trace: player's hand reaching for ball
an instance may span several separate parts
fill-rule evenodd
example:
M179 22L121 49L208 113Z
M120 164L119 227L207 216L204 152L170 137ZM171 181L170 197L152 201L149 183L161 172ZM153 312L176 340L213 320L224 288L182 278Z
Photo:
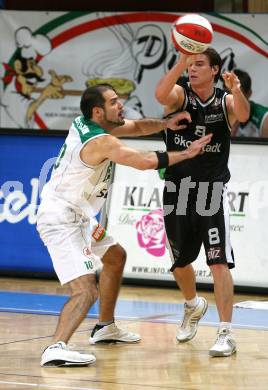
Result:
M200 154L203 154L204 152L204 147L211 141L212 135L213 134L209 134L197 140L192 142L192 144L188 147L187 151L189 158L192 158Z

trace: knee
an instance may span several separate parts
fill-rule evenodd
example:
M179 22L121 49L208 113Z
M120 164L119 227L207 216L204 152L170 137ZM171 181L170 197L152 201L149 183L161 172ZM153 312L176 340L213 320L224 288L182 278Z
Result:
M98 291L96 285L91 285L87 288L76 291L73 292L71 296L71 297L75 297L78 298L81 303L93 305L91 304L95 303L98 298Z
M115 254L116 258L120 258L122 262L126 263L127 254L125 250L121 245L117 244L115 247Z
M96 276L97 275L91 274L87 275L85 275L72 282L71 283L71 297L75 297L80 299L79 300L85 303L89 303L93 304L98 298L98 292Z
M117 244L113 246L108 250L103 258L103 263L108 265L109 264L114 266L123 267L124 267L126 260L127 255L125 250L121 245Z
M210 266L210 268L211 272L214 278L216 277L220 277L227 272L230 272L227 264L214 264Z
M180 278L184 278L185 275L190 273L192 274L194 272L191 264L187 264L186 266L180 267L176 266L172 271L174 276Z
M182 277L184 272L183 269L184 268L177 267L172 270L174 271L172 271L175 278L178 277L178 278Z
M87 291L87 299L89 299L89 301L95 303L97 301L98 297L99 293L98 295L98 290L96 282L92 283L91 282Z
M127 255L125 250L121 245L117 244L116 244L113 249L113 258L116 263L119 267L120 266L124 267L126 261Z

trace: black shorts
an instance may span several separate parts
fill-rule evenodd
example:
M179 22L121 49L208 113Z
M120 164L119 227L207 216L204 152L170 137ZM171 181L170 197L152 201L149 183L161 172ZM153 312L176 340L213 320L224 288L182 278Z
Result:
M213 215L206 215L209 213L202 211L203 209L197 201L201 197L198 197L198 188L190 189L187 201L181 201L180 184L176 184L176 190L171 192L169 187L165 187L163 197L165 226L168 240L170 254L173 261L172 271L177 267L183 267L193 262L198 256L203 243L205 251L208 265L219 264L227 264L230 269L235 267L233 252L230 241L229 220L229 208L227 194L227 186L217 182L219 191L218 202L214 202L217 206ZM210 184L205 195L205 210L212 210L211 205L213 184ZM187 208L180 207L184 202Z

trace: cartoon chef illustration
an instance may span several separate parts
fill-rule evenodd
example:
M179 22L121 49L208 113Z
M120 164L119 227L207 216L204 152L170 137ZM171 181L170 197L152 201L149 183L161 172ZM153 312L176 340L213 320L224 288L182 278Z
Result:
M13 128L33 128L37 113L38 108L48 99L60 99L64 97L63 84L73 81L71 77L67 75L59 75L53 70L48 71L51 78L49 82L45 87L41 88L39 84L45 81L43 69L38 62L38 58L42 57L48 54L52 49L50 40L47 36L39 34L34 35L28 27L22 27L15 31L15 38L17 49L12 63L4 64L5 70L5 74L2 80L4 93L0 102L1 118L1 123L2 127Z

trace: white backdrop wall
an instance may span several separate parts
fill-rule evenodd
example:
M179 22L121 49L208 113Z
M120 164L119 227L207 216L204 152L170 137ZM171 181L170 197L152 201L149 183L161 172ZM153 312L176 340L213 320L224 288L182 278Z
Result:
M170 36L170 29L173 22L182 13L160 12L120 12L115 13L93 12L24 12L0 10L0 127L16 128L21 127L52 129L68 129L72 120L80 113L79 107L80 97L87 84L100 80L112 81L125 100L128 116L136 117L149 116L158 117L162 115L162 108L154 99L154 91L157 82L176 60L178 53L174 50ZM268 67L268 41L267 14L215 14L202 14L211 21L214 31L214 38L212 44L219 52L224 62L224 69L231 69L235 66L250 72L253 82L253 100L268 106L267 85L264 83ZM30 85L34 84L36 88L29 87L27 92L22 95L22 85L25 81L25 71L21 67L21 60L32 57L42 71L41 79L35 79L34 74L27 80Z

